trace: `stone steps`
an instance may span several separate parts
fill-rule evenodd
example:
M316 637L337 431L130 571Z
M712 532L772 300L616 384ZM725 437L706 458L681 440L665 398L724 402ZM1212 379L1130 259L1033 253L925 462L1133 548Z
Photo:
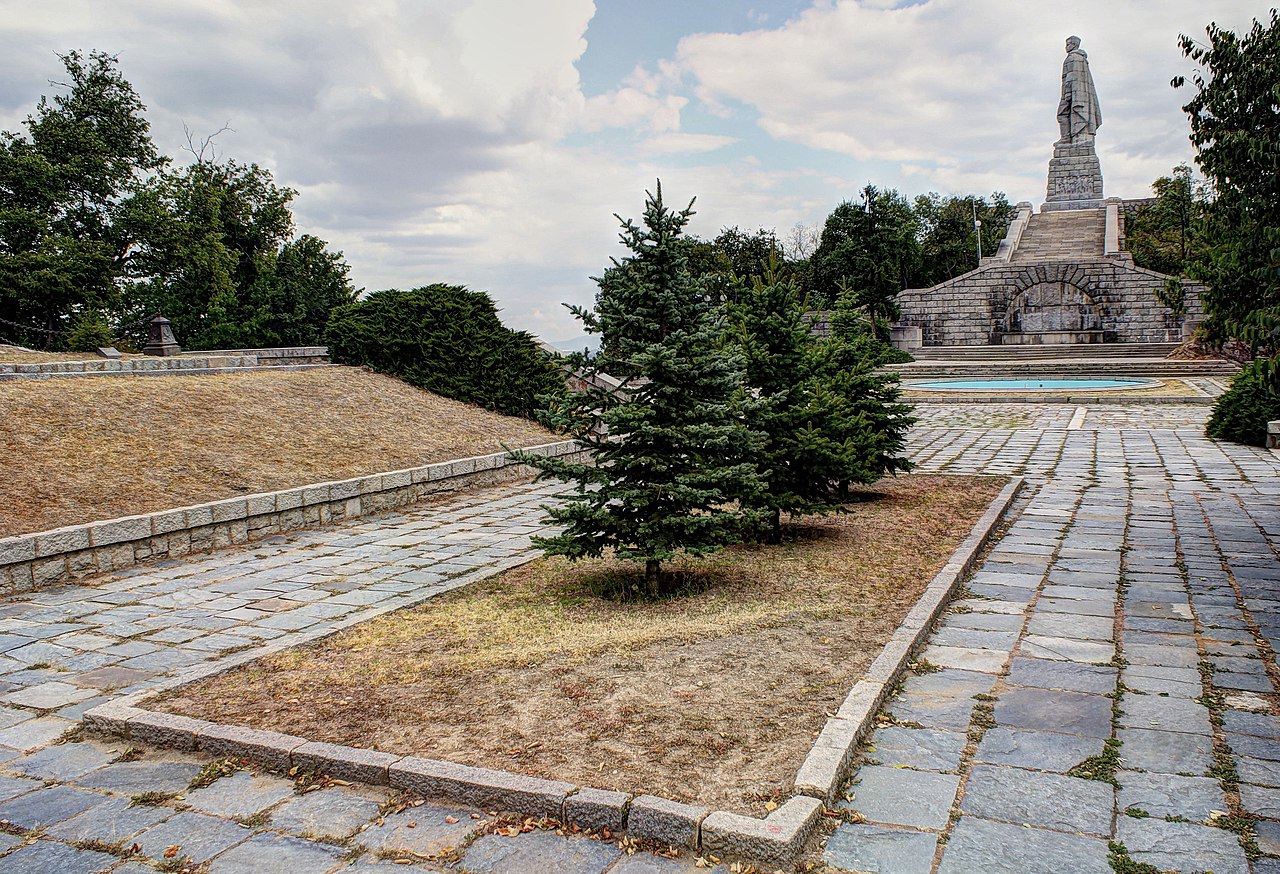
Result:
M1049 261L1065 261L1102 258L1105 251L1105 209L1047 212L1032 215L1011 259L1012 263L1029 263Z
M911 379L956 377L961 378L1102 378L1127 376L1166 377L1232 376L1239 370L1236 364L1221 360L1198 360L1134 359L1081 360L977 361L962 362L950 361L928 361L886 366L890 370Z
M923 347L910 352L917 361L970 362L974 361L1017 362L1040 360L1080 360L1142 358L1162 359L1178 347L1178 343L1100 343L1096 344L1059 344L945 347Z

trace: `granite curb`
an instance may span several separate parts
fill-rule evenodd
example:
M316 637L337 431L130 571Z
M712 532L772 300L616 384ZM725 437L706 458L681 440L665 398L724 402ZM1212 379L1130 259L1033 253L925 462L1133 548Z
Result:
M0 594L17 594L57 585L76 578L115 571L143 563L242 544L296 530L388 511L425 500L435 495L534 476L535 470L514 458L510 452L503 451L337 481L324 482L137 515L0 538ZM586 452L574 441L558 441L517 450L530 455L559 457Z
M913 654L926 640L935 622L991 537L1024 483L1024 477L1015 477L1002 489L942 570L938 572L861 679L851 689L835 716L828 719L809 754L797 773L794 789L797 795L815 798L828 806L833 805L854 761L859 743L874 726L876 714L904 672Z
M0 363L0 377L76 376L94 374L132 375L145 373L182 374L197 370L217 370L253 368L259 365L257 355L242 353L210 353L212 354L159 357L74 360L48 362Z
M690 805L650 795L636 795L435 760L312 741L275 732L229 726L146 709L140 704L159 693L219 674L271 654L318 641L381 614L421 604L438 594L497 574L538 557L532 552L450 580L413 601L363 611L322 630L277 640L213 664L197 666L150 687L88 710L83 717L84 728L141 742L224 757L244 758L281 771L297 768L416 792L425 796L556 819L585 828L627 832L633 838L784 865L798 857L843 782L862 736L870 729L880 705L1006 513L1025 480L1016 476L1005 486L926 589L863 678L855 684L835 717L830 718L796 776L794 795L762 819Z
M1096 406L1101 405L1162 405L1167 404L1211 406L1217 401L1215 397L1200 395L1143 397L1139 396L1087 395L1020 395L1016 394L998 395L968 395L936 393L927 396L923 395L905 394L902 399L908 403L975 404L1004 404L1049 403Z
M108 377L187 376L214 375L266 372L288 372L341 366L329 363L287 363L277 364L238 365L137 370L112 370L29 372L0 372L0 382L73 378Z

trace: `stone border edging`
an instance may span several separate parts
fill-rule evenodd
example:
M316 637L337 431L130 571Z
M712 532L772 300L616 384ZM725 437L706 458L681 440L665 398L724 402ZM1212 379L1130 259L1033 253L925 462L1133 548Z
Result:
M416 503L437 494L533 476L536 471L515 461L507 451L336 481L324 482L143 514L0 538L0 594L14 594L36 590L81 577L115 571L156 559L171 558L249 542L290 531L381 512ZM534 455L565 456L585 452L573 441L559 441L518 450Z
M255 367L260 363L254 354L236 354L214 353L159 357L72 360L48 362L0 363L0 377L17 378L38 378L44 376L74 376L109 373L118 375L144 373L180 374L192 372L206 372L212 369L242 369Z
M1127 396L1121 395L1103 396L1063 395L1059 396L1041 395L1012 395L1002 396L980 395L954 395L947 397L936 395L916 395L903 393L903 400L908 403L995 404L1057 403L1067 405L1085 405L1089 406L1108 405L1159 405L1166 404L1212 406L1216 401L1216 397L1201 395L1179 396Z
M278 639L213 664L195 666L149 688L88 710L82 720L86 728L131 740L222 757L245 758L279 770L299 768L488 808L550 818L588 829L626 830L631 837L775 864L788 864L796 858L812 835L825 808L832 803L854 759L858 744L872 726L877 712L963 578L969 572L1025 481L1016 476L1002 489L943 568L935 576L862 679L856 682L835 717L829 719L797 774L793 796L762 819L724 811L714 811L653 796L598 789L502 771L321 742L271 731L238 727L142 708L140 703L160 693L223 673L276 652L315 642L389 611L420 605L436 595L497 574L537 558L533 552L452 579L412 601L358 612L323 630Z
M906 669L910 659L932 631L934 623L975 561L1024 484L1024 477L1013 477L992 502L944 567L935 576L863 677L848 694L834 717L828 719L808 756L797 773L794 791L821 800L824 805L833 805L856 756L858 744L874 726L876 714Z

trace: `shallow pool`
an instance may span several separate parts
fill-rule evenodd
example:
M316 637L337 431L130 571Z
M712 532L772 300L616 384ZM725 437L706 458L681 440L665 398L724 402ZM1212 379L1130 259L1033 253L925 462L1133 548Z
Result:
M931 391L1030 391L1094 390L1108 390L1142 388L1160 385L1158 380L1135 378L1087 379L1083 378L1065 379L1006 378L1002 379L953 379L926 381L908 381L904 386L910 390Z

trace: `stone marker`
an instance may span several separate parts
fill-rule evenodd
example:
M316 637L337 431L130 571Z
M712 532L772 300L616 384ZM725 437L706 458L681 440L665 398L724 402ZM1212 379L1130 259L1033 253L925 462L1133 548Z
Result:
M180 354L181 349L177 342L171 326L171 322L160 314L156 314L149 321L149 331L147 343L142 350L143 354L157 356L171 356Z

